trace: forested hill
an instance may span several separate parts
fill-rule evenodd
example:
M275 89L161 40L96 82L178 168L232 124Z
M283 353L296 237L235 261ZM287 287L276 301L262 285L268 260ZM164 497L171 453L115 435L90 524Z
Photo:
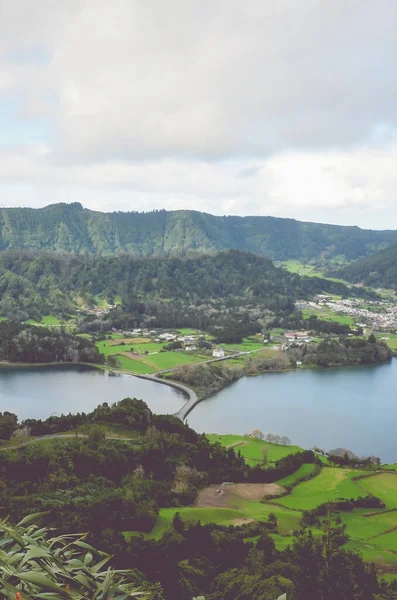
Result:
M391 244L397 244L397 231L379 231L363 230L357 227L348 227L301 222L290 219L270 217L258 217L216 216L189 210L169 211L162 210L147 213L127 212L102 213L84 209L79 203L52 205L42 209L22 208L0 208L0 249L19 248L105 255L127 253L136 256L158 255L162 256L177 255L189 250L200 251L213 251L225 249L240 249L268 256L273 259L280 260L296 259L306 261L328 260L337 256L352 260L366 256Z
M357 261L343 269L339 269L333 272L337 277L342 277L346 280L355 283L363 283L370 286L393 288L397 289L397 246L392 246L373 255Z
M124 305L131 305L141 301L165 301L172 310L169 300L182 302L187 306L197 306L202 301L219 301L231 298L236 306L241 306L243 300L252 300L257 304L276 313L280 310L293 310L293 300L300 298L308 298L323 291L342 295L355 293L343 284L314 277L303 277L274 266L269 259L242 251L230 250L213 254L199 254L184 259L155 257L137 258L126 255L110 257L79 257L68 255L10 250L0 254L0 316L24 320L29 317L36 318L49 313L62 314L77 308L75 301L83 299L86 305L94 302L94 298L98 293L112 304L116 296L120 296Z

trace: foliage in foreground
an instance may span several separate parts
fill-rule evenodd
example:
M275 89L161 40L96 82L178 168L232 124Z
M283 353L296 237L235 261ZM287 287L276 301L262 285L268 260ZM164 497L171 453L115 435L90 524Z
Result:
M71 599L78 600L89 597L94 600L125 600L129 598L154 598L153 594L148 595L131 582L132 571L115 569L107 567L110 557L96 550L84 541L84 535L73 534L50 537L50 530L36 526L33 522L43 515L39 513L27 517L14 527L6 521L0 522L0 583L2 595L7 598L27 600L38 598L45 600Z

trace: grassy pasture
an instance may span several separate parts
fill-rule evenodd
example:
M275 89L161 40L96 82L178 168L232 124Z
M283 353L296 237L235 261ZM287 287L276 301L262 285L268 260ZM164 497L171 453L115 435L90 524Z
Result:
M373 511L372 516L365 516L370 514L367 509L354 509L352 512L340 514L343 523L346 524L346 532L353 539L367 539L374 538L396 526L397 526L397 512L391 512ZM397 543L395 547L397 550Z
M397 553L387 550L381 548L376 544L374 540L363 542L359 540L350 540L345 546L346 549L359 553L366 562L374 562L375 564L390 567L397 567Z
M193 507L166 508L160 509L158 520L155 526L151 532L143 534L146 539L160 539L164 533L170 529L175 513L179 512L183 520L190 525L199 521L203 524L210 523L215 523L226 526L232 524L237 520L248 518L266 522L270 513L275 514L278 520L278 528L281 534L290 534L299 527L300 513L279 507L261 503L242 500L238 509L228 508L205 508ZM125 532L124 534L127 539L133 535L141 535L136 532Z
M262 440L246 436L242 436L229 434L224 435L214 434L208 434L207 437L212 442L218 442L223 446L228 448L233 447L236 452L239 451L249 464L253 465L261 463L265 451L267 454L267 461L274 462L288 455L293 454L302 450L299 446L285 446L272 443Z
M122 368L132 372L149 374L187 364L192 364L206 360L207 357L191 353L165 351L161 353L164 343L147 342L143 342L143 338L138 338L138 340L123 338L119 335L112 335L112 338L101 341L96 344L100 353L106 357L110 355L117 356L117 360ZM141 355L132 357L123 354L130 352L132 347L136 353ZM123 340L123 344L117 342ZM124 343L125 339L129 343ZM144 354L147 350L148 354Z
M299 481L303 478L313 473L317 465L311 464L303 464L299 469L290 475L282 479L277 482L280 486L292 485Z
M397 529L380 535L376 537L372 540L373 543L382 548L388 550L396 551L397 547ZM394 526L397 528L397 521Z
M27 320L26 323L32 325L61 325L61 321L56 316L52 315L45 315L44 317L43 315L41 322L38 322L32 319Z
M386 505L388 509L397 508L397 474L391 473L380 473L367 478L360 480L360 487L368 493L379 497Z
M131 359L125 356L121 355L117 355L117 361L119 368L128 371L132 373L143 374L153 374L157 370L143 362L143 361Z
M364 491L358 487L353 478L367 473L368 472L359 470L326 468L322 470L320 474L310 480L297 485L288 496L272 501L293 509L306 510L312 509L323 503L334 500L341 497L346 498L355 498L366 495Z
M333 321L338 323L350 325L354 325L355 319L347 315L342 314L338 314L330 310L323 308L321 309L306 309L302 310L303 317L308 318L313 315L314 315L323 320Z

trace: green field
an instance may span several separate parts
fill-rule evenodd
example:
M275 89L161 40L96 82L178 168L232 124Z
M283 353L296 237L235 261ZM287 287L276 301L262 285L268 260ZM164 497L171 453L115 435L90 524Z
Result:
M314 508L323 503L341 498L354 498L367 495L354 483L354 477L367 474L367 472L358 470L329 468L325 466L320 474L315 477L296 486L288 496L278 499L274 501L286 507L302 510L309 510Z
M307 264L294 260L290 260L288 261L283 261L276 264L283 267L290 272L298 274L302 276L314 277L318 277L332 281L341 283L348 284L346 281L338 278L329 277L324 274L324 272L317 268L313 265Z
M292 535L293 531L299 527L300 514L286 509L256 502L242 501L241 505L238 509L226 508L211 508L189 507L167 508L160 509L158 520L152 531L143 535L148 539L160 539L165 532L170 529L175 513L179 512L183 520L190 525L199 521L203 524L210 523L216 523L222 525L231 525L236 519L249 518L266 522L270 513L275 514L278 520L278 529L280 533ZM125 532L124 534L127 538L133 535L141 535L136 532Z
M385 512L380 509L379 511L369 511L366 509L356 509L351 512L341 513L341 517L344 524L346 524L346 532L353 538L358 538L365 539L374 538L396 526L397 526L397 512ZM366 515L371 514L371 516Z
M305 477L312 474L315 470L316 466L315 464L303 464L299 469L290 475L278 481L277 483L282 486L293 485L301 480Z
M117 361L122 369L137 373L148 374L174 368L181 365L198 363L209 358L192 353L182 352L162 351L165 343L147 342L135 341L131 338L131 342L127 344L113 344L114 340L121 339L125 339L119 334L112 334L111 338L96 343L99 352L106 357L112 355L117 357ZM134 354L141 355L132 357L122 356L122 353L131 352L132 347Z
M117 355L117 361L118 367L124 370L128 371L132 373L143 374L153 374L157 370L142 361L136 360L131 359L125 356Z
M94 298L96 305L101 308L108 308L109 305L106 299L101 298L99 295L95 295Z
M27 320L26 322L27 324L38 325L61 325L61 321L56 317L53 315L45 315L47 316L43 316L41 322L38 322L32 319Z
M338 314L330 310L322 309L303 309L302 312L304 318L308 318L313 315L314 315L321 319L341 323L341 324L354 325L355 321L353 317L347 316L349 315Z
M380 497L390 506L397 504L396 492L397 474L383 473L361 477L369 471L324 467L320 474L310 480L297 484L289 495L262 503L238 497L230 501L229 508L199 507L192 506L188 507L160 509L158 521L151 533L125 532L127 538L133 535L142 535L146 538L158 540L171 527L174 514L179 511L185 523L191 524L199 521L204 524L212 522L226 526L240 524L242 519L251 519L259 521L267 521L269 514L274 512L278 522L277 531L271 534L278 550L283 550L293 543L293 533L299 529L303 510L308 510L330 500L335 500L339 497L355 498L365 495L366 491ZM346 547L362 554L364 560L380 565L384 568L392 570L397 566L397 509L355 509L351 512L339 513L350 539ZM264 447L269 448L269 455L277 459L299 448L280 446L259 440L233 435L209 435L210 441L220 441L224 446L239 448L254 461L260 460ZM297 482L300 478L312 473L315 465L303 465L293 474L279 481L279 484L290 485ZM322 535L319 529L313 529L314 535ZM245 446L235 446L242 442L246 442ZM255 538L247 538L255 544Z
M385 503L387 508L390 509L397 508L397 474L387 473L382 473L360 480L360 487L370 494L376 495L378 497Z
M302 450L300 447L292 445L286 446L276 444L246 436L232 435L207 434L207 438L212 442L218 442L223 446L228 448L233 447L236 452L240 451L241 455L245 458L247 463L253 466L261 462L266 451L267 462L274 462L284 457Z
M384 566L395 569L397 565L397 552L393 551L389 551L381 548L375 543L375 540L367 541L363 544L361 540L352 540L345 545L345 548L361 554L362 558L367 562L374 562L375 564Z

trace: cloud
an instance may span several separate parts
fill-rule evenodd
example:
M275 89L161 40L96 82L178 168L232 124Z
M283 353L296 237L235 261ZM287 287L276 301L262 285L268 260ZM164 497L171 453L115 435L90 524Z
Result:
M278 0L242 2L235 0L145 0L70 0L56 3L51 0L0 0L0 102L14 102L18 123L14 136L27 123L35 123L16 146L0 146L0 179L7 192L4 202L29 202L37 205L66 196L98 208L198 208L218 213L269 214L343 222L357 221L382 224L381 207L392 210L397 187L392 164L396 157L397 103L397 72L394 66L397 44L394 28L397 6L393 0L334 0ZM31 130L42 143L38 144L28 138ZM44 121L43 137L36 132Z
M199 210L216 214L247 214L270 215L362 225L368 227L397 227L397 214L394 221L384 215L394 210L397 185L395 166L397 159L397 147L382 148L362 147L351 151L307 152L289 152L262 159L248 158L217 161L168 159L132 162L124 160L116 160L99 163L66 165L54 162L50 146L37 144L24 149L19 146L0 149L0 181L11 190L15 185L27 204L43 206L51 202L83 200L86 206L102 210L148 210L162 208ZM10 194L8 204L19 204L13 200ZM33 195L26 194L29 187Z

